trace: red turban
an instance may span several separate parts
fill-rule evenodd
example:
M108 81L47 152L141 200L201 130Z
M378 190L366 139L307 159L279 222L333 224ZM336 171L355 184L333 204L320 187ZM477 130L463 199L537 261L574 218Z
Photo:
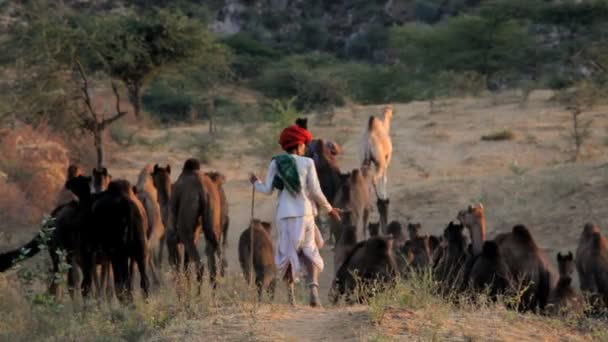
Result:
M285 151L295 147L300 144L307 144L312 141L312 137L311 133L307 130L296 125L292 125L284 129L281 134L279 139L279 143Z

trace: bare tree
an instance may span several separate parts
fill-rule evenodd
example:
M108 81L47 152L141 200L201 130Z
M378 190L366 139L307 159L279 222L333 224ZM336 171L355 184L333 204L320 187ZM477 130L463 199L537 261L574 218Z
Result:
M104 157L105 157L103 139L103 132L111 124L127 114L128 112L120 110L120 95L116 85L112 80L111 82L111 86L115 99L115 112L109 118L99 114L92 104L89 81L85 71L82 65L79 61L76 61L77 68L77 72L80 78L80 89L82 93L81 98L84 105L84 109L80 114L82 121L82 127L87 130L93 135L95 148L97 156L97 168L100 169L104 167L105 162Z

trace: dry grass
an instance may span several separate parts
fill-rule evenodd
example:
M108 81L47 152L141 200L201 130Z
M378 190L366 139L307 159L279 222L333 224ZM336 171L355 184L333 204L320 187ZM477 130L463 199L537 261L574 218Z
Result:
M65 180L65 171L68 165L68 152L59 138L51 134L48 129L43 127L35 129L30 126L23 125L15 129L8 131L0 140L0 172L6 173L6 180L0 179L0 189L3 197L0 201L0 221L20 225L31 224L39 221L43 213L49 210L55 205L59 191L62 187Z

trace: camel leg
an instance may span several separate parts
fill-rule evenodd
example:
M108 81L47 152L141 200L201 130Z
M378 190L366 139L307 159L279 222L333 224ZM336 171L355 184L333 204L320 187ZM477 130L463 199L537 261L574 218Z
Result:
M189 260L194 262L196 267L197 277L197 281L200 283L202 280L203 273L204 271L204 267L201 261L200 255L196 247L194 237L187 239L182 239L184 242L185 251Z
M136 254L135 261L138 267L140 275L140 287L142 290L143 295L146 299L149 296L150 286L148 275L148 267L150 258L149 258L145 249Z
M114 255L112 255L111 260L112 266L114 273L114 277L115 291L118 299L121 303L125 303L129 298L127 288L128 279L129 267L129 261L127 257L121 253L117 253Z
M49 252L51 260L52 267L51 270L51 281L49 287L49 293L54 296L58 298L60 290L56 278L59 271L59 263L60 263L58 255L56 253L56 249L54 248L49 248Z
M163 257L165 244L166 242L166 232L160 236L158 249L156 254L155 252L155 264L157 268L158 266L158 270L162 270Z
M81 285L82 293L83 298L88 298L90 294L93 283L94 276L95 270L95 259L96 255L92 252L86 252L81 255L82 264L83 280Z
M219 246L215 246L209 241L207 241L205 250L208 262L210 282L215 289L217 285L216 276L217 278L217 264L216 255L218 252Z

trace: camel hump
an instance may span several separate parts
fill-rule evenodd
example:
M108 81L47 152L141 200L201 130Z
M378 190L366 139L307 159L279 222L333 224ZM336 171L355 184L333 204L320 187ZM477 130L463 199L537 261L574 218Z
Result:
M499 248L495 241L485 241L484 246L483 244L482 254L486 257L491 259L495 259L498 258L499 254Z
M526 243L533 244L534 244L534 241L532 236L528 228L524 225L519 225L513 226L512 232L513 236L517 238L519 240Z

